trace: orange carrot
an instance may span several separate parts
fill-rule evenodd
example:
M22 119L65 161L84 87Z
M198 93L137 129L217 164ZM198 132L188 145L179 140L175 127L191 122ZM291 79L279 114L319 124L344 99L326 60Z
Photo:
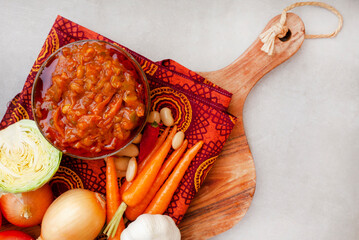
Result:
M157 140L154 148L151 152L143 161L139 163L138 168L138 173L140 173L143 169L144 167L149 161L152 157L162 145L166 138L168 134L170 127L167 127ZM125 191L132 185L132 182L125 181L120 188L120 195L122 196Z
M163 214L166 210L180 182L184 175L192 160L201 148L203 144L203 141L198 141L192 148L187 151L174 170L170 176L157 193L149 205L143 213L158 214Z
M124 213L128 205L132 206L138 204L144 197L149 190L159 170L171 147L172 140L174 135L176 134L177 126L174 126L170 133L167 137L165 141L160 146L156 152L149 158L147 163L141 172L139 172L129 188L125 190L122 196L122 202L118 208L113 218L107 225L104 231L105 234L112 237L114 236L118 226L122 220L123 213Z
M148 161L148 162L143 169L136 177L133 181L132 185L124 192L122 196L122 200L129 206L134 206L138 204L145 196L151 187L171 147L173 137L176 133L177 129L177 126L174 126L168 136L164 142L156 152Z
M106 160L106 198L107 218L107 222L109 223L115 214L120 204L121 198L118 185L116 169L113 157L107 157ZM122 218L117 229L116 233L114 237L110 237L107 239L116 240L120 240L120 237L121 233L125 228L124 222Z
M142 201L137 205L133 207L130 206L127 208L125 213L127 218L132 221L133 221L140 215L141 215L153 198L158 190L160 188L167 178L172 170L176 165L182 155L186 149L188 144L188 143L187 139L182 143L181 147L174 151L171 155L165 162L162 166L160 171L157 176L152 186Z
M65 135L64 128L59 125L59 116L61 109L59 106L55 111L53 115L53 123L56 130L64 137Z

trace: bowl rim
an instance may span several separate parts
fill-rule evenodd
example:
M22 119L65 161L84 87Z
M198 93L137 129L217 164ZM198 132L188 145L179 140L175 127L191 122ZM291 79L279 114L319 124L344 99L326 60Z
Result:
M33 117L37 127L43 136L51 145L64 154L74 158L86 160L94 160L103 159L107 157L112 156L116 154L125 148L132 143L135 138L141 133L145 126L147 122L148 116L150 112L151 102L150 93L150 89L148 81L145 72L135 58L126 50L122 47L109 42L103 40L91 39L84 39L67 44L59 48L50 55L43 63L39 69L35 77L34 81L32 85L31 98L31 106ZM86 43L87 42L98 42L107 44L114 48L126 56L131 62L135 67L137 71L142 79L145 87L145 92L147 92L147 98L144 99L148 102L145 105L145 117L140 127L137 128L137 131L129 141L124 145L120 148L109 153L99 156L92 157L80 156L71 153L65 152L59 148L51 141L46 137L41 128L35 113L35 93L37 84L43 71L47 65L63 48L78 44Z

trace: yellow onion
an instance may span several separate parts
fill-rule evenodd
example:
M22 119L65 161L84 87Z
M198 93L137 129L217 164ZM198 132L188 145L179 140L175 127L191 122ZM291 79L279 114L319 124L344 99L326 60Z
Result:
M44 216L41 227L41 235L37 240L76 240L74 239L83 240L93 240L100 232L105 222L106 216L106 204L103 195L84 189L72 189L59 196L50 206L47 210Z

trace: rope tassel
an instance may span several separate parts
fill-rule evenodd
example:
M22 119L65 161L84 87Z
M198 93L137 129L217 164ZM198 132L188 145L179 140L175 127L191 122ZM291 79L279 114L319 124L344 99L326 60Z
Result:
M261 50L265 52L269 55L273 55L274 51L275 43L275 37L281 38L285 36L289 28L285 25L286 23L286 16L288 11L296 7L305 6L309 5L321 7L326 9L334 13L339 19L339 23L337 29L333 33L327 34L309 35L305 35L305 38L331 38L336 36L341 29L343 22L343 18L339 11L333 7L325 3L321 2L299 2L291 5L285 8L282 12L281 17L279 22L278 22L266 31L262 33L259 37L263 44Z
M261 50L267 53L269 54L267 55L272 55L274 50L274 42L276 37L277 37L281 38L285 36L288 30L288 28L280 23L281 22L278 22L269 29L263 33L259 36L261 40L263 43Z

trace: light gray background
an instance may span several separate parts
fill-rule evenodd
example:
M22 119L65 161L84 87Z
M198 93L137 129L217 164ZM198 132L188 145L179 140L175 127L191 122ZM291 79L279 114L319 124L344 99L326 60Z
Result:
M344 26L342 32L335 39L306 40L297 54L262 79L253 89L246 102L244 112L244 125L257 170L257 186L252 205L243 220L230 230L214 238L219 239L321 239L326 240L343 239L350 240L359 239L359 193L358 189L359 121L359 55L358 26L359 0L327 1L341 11L344 17ZM61 1L57 0L45 1L0 1L0 116L4 114L6 105L21 88L57 15L61 15L102 34L153 60L172 58L193 70L202 71L216 70L229 64L241 54L255 39L269 20L294 1L283 0L249 1L109 1ZM305 7L294 10L305 22L307 33L326 33L334 30L337 24L337 18L330 13L315 7Z

